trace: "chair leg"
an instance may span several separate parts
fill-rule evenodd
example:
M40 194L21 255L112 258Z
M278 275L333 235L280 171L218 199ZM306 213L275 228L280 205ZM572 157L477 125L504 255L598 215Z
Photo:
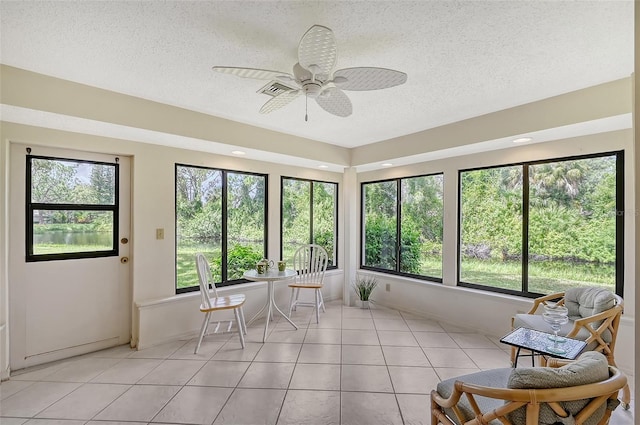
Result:
M205 317L201 327L201 329L198 342L194 351L194 354L197 354L200 347L209 322L210 312L209 312L205 314Z
M319 316L320 304L320 300L319 289L316 289L315 292L315 301L316 319L316 323L319 324Z
M300 288L296 288L296 292L294 308L294 309L292 310L297 311L297 306L300 290Z
M245 344L243 332L243 328L242 321L240 317L240 313L239 308L235 308L234 311L238 332L238 333L240 340L241 346L244 350Z
M295 288L291 288L290 302L289 309L289 317L291 317L292 312L294 304L294 298Z
M621 405L625 411L630 409L630 405L631 397L630 388L628 382L627 383L624 388L623 386L622 392ZM612 366L617 367L617 366L614 359L613 358L609 358L609 362Z
M630 402L631 396L629 384L627 383L623 389L622 390L622 400L621 398L622 403L621 404L624 410L629 410L630 408Z
M326 311L322 294L321 290L319 290L320 302L323 312L327 313L326 312Z
M240 312L240 317L242 324L242 330L245 336L247 333L246 321L245 319L243 307L241 307L243 306L239 307Z

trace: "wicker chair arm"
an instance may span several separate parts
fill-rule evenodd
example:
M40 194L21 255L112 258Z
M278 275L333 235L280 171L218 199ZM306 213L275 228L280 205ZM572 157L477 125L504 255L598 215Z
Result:
M613 366L609 366L609 370L610 378L596 383L570 387L570 391L566 391L569 388L528 389L497 388L467 383L460 381L455 382L453 392L449 398L444 398L434 391L436 399L441 407L453 407L464 393L469 393L474 395L497 399L512 401L529 402L532 400L532 392L535 392L535 400L540 403L545 402L578 400L602 395L606 395L620 389L626 384L627 380L626 376ZM594 388L598 389L594 393ZM441 404L440 401L447 404Z
M583 318L578 319L574 321L574 327L566 336L571 338L578 334L579 330L583 327L587 326L594 322L599 322L616 316L622 313L622 307L617 305L610 309L594 315Z
M541 304L546 304L547 301L555 300L560 298L559 305L564 303L563 296L564 298L564 292L559 292L557 293L551 294L541 297L534 299L534 303L530 311L526 314L535 314L535 313Z

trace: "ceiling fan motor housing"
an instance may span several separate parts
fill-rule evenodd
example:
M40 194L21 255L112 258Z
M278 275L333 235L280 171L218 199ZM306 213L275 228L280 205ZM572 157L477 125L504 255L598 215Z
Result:
M321 93L322 87L322 83L318 81L314 82L304 82L302 83L304 92L307 96L311 98L315 98Z

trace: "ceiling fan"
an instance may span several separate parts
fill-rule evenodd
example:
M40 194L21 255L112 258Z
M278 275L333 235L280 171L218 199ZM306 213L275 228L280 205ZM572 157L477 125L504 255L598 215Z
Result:
M326 111L337 116L346 117L352 114L352 103L343 90L365 91L382 89L400 85L406 82L408 76L402 72L385 68L365 67L346 68L334 71L337 55L336 42L332 30L324 26L314 25L301 38L298 48L298 62L293 67L292 73L251 68L214 66L213 71L230 74L240 77L280 82L276 95L261 107L260 112L264 114L272 112L288 104L301 95L314 99Z

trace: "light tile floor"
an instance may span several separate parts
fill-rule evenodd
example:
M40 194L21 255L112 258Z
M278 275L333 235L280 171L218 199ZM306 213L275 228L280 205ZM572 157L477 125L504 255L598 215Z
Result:
M291 317L301 328L296 331L286 321L276 318L265 344L261 343L264 321L249 328L246 348L242 350L235 334L206 336L197 356L193 354L196 339L178 341L139 351L122 346L17 372L0 386L0 424L5 425L37 424L42 425L106 425L148 423L219 425L226 424L356 425L429 424L429 392L442 380L484 369L509 366L509 347L499 343L498 338L485 336L454 326L375 306L370 310L344 307L338 302L331 302L317 324L310 308L301 308ZM635 423L631 411L616 409L610 422L615 425L630 425Z

